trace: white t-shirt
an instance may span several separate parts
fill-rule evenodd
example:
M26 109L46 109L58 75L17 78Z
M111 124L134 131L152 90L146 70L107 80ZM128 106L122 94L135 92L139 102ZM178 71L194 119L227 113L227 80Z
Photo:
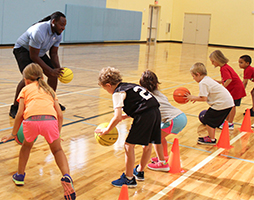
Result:
M164 123L173 119L179 115L183 113L181 110L173 106L168 102L168 98L158 90L155 90L153 93L154 96L160 104L159 111L160 109L161 117L161 121L164 122Z
M216 110L223 110L234 106L234 101L231 95L227 89L211 78L207 76L205 76L199 83L199 96L207 97L207 102L211 107L212 108Z

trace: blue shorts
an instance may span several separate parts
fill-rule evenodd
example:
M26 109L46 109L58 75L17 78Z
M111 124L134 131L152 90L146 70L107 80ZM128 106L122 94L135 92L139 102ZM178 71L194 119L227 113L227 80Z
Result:
M167 122L163 123L162 121L161 126L162 131L164 131L168 133L178 134L186 125L187 123L187 118L185 114L183 113L179 115L173 119Z

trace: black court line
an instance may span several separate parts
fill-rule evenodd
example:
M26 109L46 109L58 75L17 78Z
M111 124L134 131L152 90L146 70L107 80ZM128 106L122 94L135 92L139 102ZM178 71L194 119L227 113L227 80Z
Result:
M1 142L0 140L0 144L1 144L13 141L16 139L12 139L5 142Z
M62 126L62 127L74 124L85 121L95 118L105 115L115 112L113 111L109 111L111 112L102 113L104 114L97 115L90 117L82 119L67 123L63 125Z

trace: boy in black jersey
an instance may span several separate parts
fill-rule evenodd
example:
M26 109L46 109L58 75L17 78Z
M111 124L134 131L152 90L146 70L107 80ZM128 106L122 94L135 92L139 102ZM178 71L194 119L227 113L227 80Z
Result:
M161 132L160 128L161 118L159 108L158 110L159 104L155 98L145 89L137 84L127 83L123 83L120 73L117 69L109 67L102 69L99 75L99 85L112 95L114 111L114 116L111 120L107 128L100 130L96 130L97 133L106 134L114 128L120 121L129 117L135 118L125 142L125 151L126 175L124 172L119 179L112 181L112 185L120 187L125 184L129 187L136 187L137 185L135 177L139 180L144 180L144 174L143 170L149 161L152 149L152 143L157 144L161 144ZM143 145L143 152L140 163L134 169L135 159L135 155L134 148L136 144ZM122 108L123 110L127 114L122 114Z

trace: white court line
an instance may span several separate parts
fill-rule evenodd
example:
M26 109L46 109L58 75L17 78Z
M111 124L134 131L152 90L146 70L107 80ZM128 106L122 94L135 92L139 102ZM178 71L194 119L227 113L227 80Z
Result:
M75 92L68 92L64 94L58 95L56 96L58 97L65 96L71 94L75 94L85 92L91 91L97 89L101 89L99 88L92 88L88 89Z
M149 199L150 200L157 200L161 198L184 181L194 173L197 171L213 159L225 150L226 149L220 148L217 150L212 154L195 166L187 172L185 173L184 174L169 185L158 193ZM231 140L230 139L230 144L232 144L235 142L247 133L248 132L241 132L240 134L235 137Z
M88 89L74 92L69 92L62 94L56 96L59 97L69 95L75 94L79 93L86 92L98 89L101 89L99 88L90 88L92 89ZM12 105L13 104L4 104L6 105L1 105L0 108Z

